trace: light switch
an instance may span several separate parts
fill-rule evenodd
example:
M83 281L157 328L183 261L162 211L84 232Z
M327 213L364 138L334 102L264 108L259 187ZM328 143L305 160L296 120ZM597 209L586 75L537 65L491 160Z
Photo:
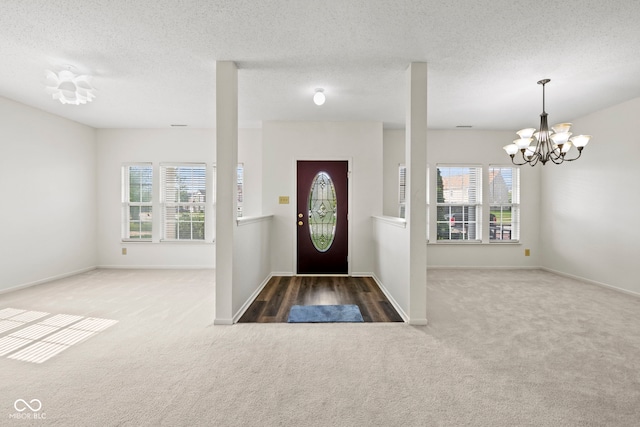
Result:
M279 196L279 204L289 204L289 196Z

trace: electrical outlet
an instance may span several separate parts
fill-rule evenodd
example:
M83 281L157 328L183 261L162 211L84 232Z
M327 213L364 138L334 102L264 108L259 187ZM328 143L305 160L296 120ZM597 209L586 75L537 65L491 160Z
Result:
M122 248L122 249L121 251L122 255L127 255L127 248Z
M530 256L530 249L525 249L525 256Z

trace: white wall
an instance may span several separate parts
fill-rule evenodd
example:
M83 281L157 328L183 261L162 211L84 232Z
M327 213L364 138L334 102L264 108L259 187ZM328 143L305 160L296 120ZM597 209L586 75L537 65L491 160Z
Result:
M538 267L540 263L540 250L538 232L540 197L539 185L540 177L540 168L521 167L521 236L519 244L499 243L444 243L429 242L427 249L427 267ZM437 164L479 164L486 170L489 165L512 165L502 147L515 138L515 133L508 131L442 130L429 130L427 138L427 160L429 177L430 201L436 201L435 186ZM405 137L404 130L384 130L384 168L385 178L384 209L385 215L397 215L398 163L404 163ZM430 210L431 235L435 235L435 207ZM524 248L530 249L532 256L524 257Z
M3 226L0 248L0 291L42 282L93 268L97 265L96 212L96 151L94 129L0 97L0 191L2 202L0 213L0 222Z
M152 162L154 169L154 197L159 200L159 164L165 162L204 162L209 168L209 181L213 182L212 168L215 162L215 129L100 129L96 131L98 150L98 218L99 230L98 249L99 265L103 267L132 268L214 268L213 222L207 223L207 242L121 242L121 166L128 162ZM245 164L245 211L248 215L260 209L261 192L260 130L239 131L239 160ZM160 212L154 212L154 229L160 229ZM122 248L127 248L127 255L122 255Z
M263 127L263 213L275 215L272 222L272 268L276 274L294 274L296 266L294 262L296 205L295 184L295 160L313 160L352 159L350 222L351 238L350 257L350 269L353 274L371 274L374 269L374 255L372 241L371 216L382 214L382 176L379 169L382 164L382 124L374 122L264 122ZM289 196L290 204L278 204L278 196Z
M241 315L255 298L258 292L270 277L271 267L270 247L271 243L271 216L265 217L244 217L238 223L234 238L234 256L232 302L232 312L234 316L234 321L238 320Z
M590 134L594 137L585 148L582 157L577 161L560 165L547 165L542 168L541 190L543 195L541 220L542 266L549 269L639 294L638 263L640 259L640 226L637 220L640 214L640 199L637 186L640 181L640 169L637 162L640 157L640 138L637 131L637 123L640 116L640 97L575 120L572 131L577 134Z
M374 274L376 279L401 315L405 320L409 320L410 307L409 264L409 231L406 227L406 222L397 218L387 217L374 217L372 230L373 230L375 254L376 260Z

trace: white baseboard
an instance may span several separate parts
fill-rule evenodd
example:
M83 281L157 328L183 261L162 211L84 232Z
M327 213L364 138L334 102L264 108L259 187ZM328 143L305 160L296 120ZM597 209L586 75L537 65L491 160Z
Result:
M291 277L296 275L295 273L291 272L272 272L271 275L271 277L283 276L284 277Z
M538 266L485 266L487 265L479 266L458 266L436 265L427 265L427 271L432 269L435 270L445 269L460 270L537 270L542 268Z
M196 265L192 266L178 265L101 265L96 268L103 269L119 269L152 270L213 270L216 268L211 265Z
M409 317L399 305L383 284L375 274L371 273L366 276L372 277L378 286L401 317L405 323L415 324L411 322ZM426 323L426 318L425 321Z
M97 269L99 267L93 266L82 269L49 277L35 281L19 285L6 289L0 289L0 294L8 293L38 285L44 284L48 282L65 278L84 273Z
M582 277L559 271L544 267L542 267L539 269L561 276L585 282L590 284L609 289L629 295L636 297L640 297L640 293L638 293L621 288L617 287L604 283L592 280Z
M251 305L270 280L275 275L272 273L267 276L267 277L258 287L245 302L234 316L233 315L232 322L233 324L237 323L242 316Z

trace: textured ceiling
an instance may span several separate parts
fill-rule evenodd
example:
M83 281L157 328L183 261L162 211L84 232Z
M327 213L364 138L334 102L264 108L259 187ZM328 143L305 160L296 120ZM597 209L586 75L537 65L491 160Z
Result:
M234 60L239 66L239 118L241 127L258 126L264 120L380 120L387 128L404 126L405 69L411 61L429 63L429 127L438 129L469 125L479 129L512 129L537 125L541 107L541 87L535 83L544 77L552 80L547 86L547 110L551 122L567 121L640 95L640 0L601 1L499 0L438 1L430 0L251 0L2 0L0 16L0 95L94 127L159 128L177 124L199 127L215 127L215 61ZM61 104L45 92L45 69L60 70L69 65L92 76L98 95L93 103L78 106ZM315 87L324 87L328 101L320 108L311 103Z

